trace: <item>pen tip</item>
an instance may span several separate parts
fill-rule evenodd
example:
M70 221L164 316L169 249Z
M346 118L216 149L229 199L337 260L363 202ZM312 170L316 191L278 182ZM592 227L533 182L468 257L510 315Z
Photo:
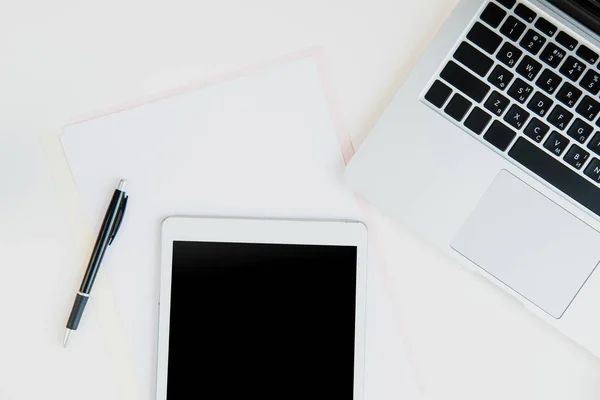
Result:
M125 179L121 179L119 182L118 188L116 188L120 191L124 191L126 190L127 182Z
M73 330L67 328L65 332L65 334L62 347L65 348L67 347L69 341L72 334Z

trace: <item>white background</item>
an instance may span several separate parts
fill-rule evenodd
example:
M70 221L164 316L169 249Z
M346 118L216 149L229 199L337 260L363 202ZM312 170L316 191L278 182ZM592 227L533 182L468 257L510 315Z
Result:
M181 85L196 82L309 46L321 46L326 57L342 117L356 144L360 142L453 7L454 1L434 0L254 0L171 0L167 1L107 0L98 3L75 0L24 0L16 2L2 0L0 20L0 135L58 135L61 127L85 115ZM480 278L459 267L403 229L377 216L371 234L380 238L387 261L387 281L395 295L406 345L416 369L424 399L600 399L600 361L528 314L522 307Z

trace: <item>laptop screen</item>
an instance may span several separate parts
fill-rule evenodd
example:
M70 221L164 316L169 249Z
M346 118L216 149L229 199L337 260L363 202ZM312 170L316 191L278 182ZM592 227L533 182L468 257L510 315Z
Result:
M560 9L599 35L600 35L600 0L546 0L547 2L552 4Z

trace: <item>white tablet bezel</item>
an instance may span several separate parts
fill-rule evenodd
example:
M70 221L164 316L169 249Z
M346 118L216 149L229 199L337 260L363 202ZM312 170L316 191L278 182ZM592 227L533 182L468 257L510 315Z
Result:
M164 220L162 226L161 251L161 274L159 308L159 323L156 400L167 400L168 351L169 335L173 241L196 241L242 243L265 243L331 245L357 246L357 285L356 290L354 400L364 400L365 329L367 262L367 228L363 223L355 221L318 221L296 220L253 219L178 217L171 217Z

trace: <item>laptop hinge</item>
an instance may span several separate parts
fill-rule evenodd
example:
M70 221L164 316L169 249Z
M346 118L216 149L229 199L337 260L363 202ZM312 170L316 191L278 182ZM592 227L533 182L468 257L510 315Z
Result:
M597 0L545 0L549 3L557 7L584 25L597 34L600 35L600 2Z

